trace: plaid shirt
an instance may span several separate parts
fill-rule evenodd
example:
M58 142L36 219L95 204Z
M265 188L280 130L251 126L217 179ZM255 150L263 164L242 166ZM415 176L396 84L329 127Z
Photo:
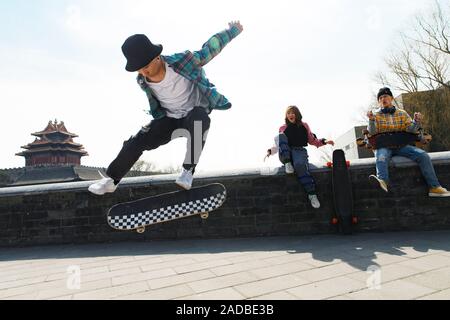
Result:
M412 119L407 112L401 109L397 108L394 114L385 114L381 112L381 109L378 109L375 113L375 121L369 121L369 127L368 125L369 134L372 135L389 132L410 132L414 133L418 131L420 125L414 121Z
M225 110L231 108L231 104L226 97L219 93L211 82L206 77L203 67L222 51L225 46L241 32L235 25L233 27L216 34L212 37L203 45L201 50L193 52L187 51L167 56L162 56L163 58L175 72L195 83L208 100L209 105L207 110L209 114L213 109ZM160 119L166 115L165 110L161 107L160 103L153 94L149 86L146 82L144 76L138 74L137 81L142 90L146 93L149 102L150 108L148 113L152 115L154 119Z

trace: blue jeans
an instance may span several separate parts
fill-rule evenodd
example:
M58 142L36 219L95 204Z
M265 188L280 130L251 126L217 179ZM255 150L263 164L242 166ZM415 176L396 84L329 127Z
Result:
M309 171L308 154L306 149L301 147L299 148L290 148L288 144L288 137L284 134L279 134L279 158L282 163L285 164L289 162L292 162L294 168L300 183L304 188L308 195L312 195L316 194L315 182Z
M430 158L428 154L424 150L410 145L399 148L380 148L375 151L377 176L381 179L387 182L389 181L389 174L388 170L389 164L391 157L396 155L406 157L418 163L420 167L422 174L430 188L441 186L438 180Z

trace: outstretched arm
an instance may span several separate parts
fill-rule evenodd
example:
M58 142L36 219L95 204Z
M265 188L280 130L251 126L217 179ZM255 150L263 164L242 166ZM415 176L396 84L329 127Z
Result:
M223 49L230 41L236 37L243 31L243 27L239 21L233 21L229 23L229 28L212 36L204 45L203 43L202 49L194 52L194 56L200 66L204 66L220 53Z
M318 148L328 144L334 145L334 143L332 140L322 139L318 139L316 135L313 133L312 133L310 128L308 124L303 122L303 124L307 131L308 143L317 147Z
M406 131L409 132L413 133L417 133L421 125L421 122L423 117L421 113L415 113L414 116L414 120L412 120L410 116L407 113L406 116Z

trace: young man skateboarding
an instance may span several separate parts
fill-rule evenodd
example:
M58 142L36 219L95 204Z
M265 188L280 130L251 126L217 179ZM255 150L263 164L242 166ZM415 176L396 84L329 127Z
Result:
M371 175L370 178L376 179L383 190L388 192L389 184L389 179L388 168L391 157L395 155L406 157L418 162L422 173L429 187L429 197L450 197L450 192L441 186L436 175L429 155L423 150L414 146L408 145L398 147L380 148L375 150L377 175ZM374 114L371 110L367 114L369 121L368 131L370 135L373 135L392 132L404 132L417 133L423 116L419 113L414 113L414 119L411 118L406 111L396 108L393 104L393 95L390 89L385 87L380 89L377 97L380 108Z
M108 177L103 178L90 186L89 191L98 195L114 192L121 180L140 157L145 150L152 150L168 143L177 137L184 136L188 138L187 150L181 175L176 181L178 185L187 190L191 189L195 169L202 151L210 124L209 114L213 109L224 110L231 108L231 104L215 87L206 77L203 67L221 52L226 45L243 31L242 25L238 22L229 22L229 28L211 37L203 46L201 50L193 52L187 51L169 56L161 55L163 49L162 45L154 45L145 35L137 34L130 37L122 45L122 51L127 60L126 70L130 72L138 72L137 81L141 89L146 93L150 106L149 113L155 118L134 136L124 142L122 149L116 158L109 166L106 172Z

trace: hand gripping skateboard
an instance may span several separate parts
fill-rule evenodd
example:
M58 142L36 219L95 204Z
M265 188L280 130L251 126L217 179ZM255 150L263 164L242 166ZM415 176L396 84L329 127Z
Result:
M357 138L356 142L359 147L364 147L371 150L375 150L381 148L397 148L408 145L414 145L419 148L423 148L432 141L432 136L421 129L420 128L418 133L400 132L391 132L375 134L371 136L367 130L363 130L363 137Z

